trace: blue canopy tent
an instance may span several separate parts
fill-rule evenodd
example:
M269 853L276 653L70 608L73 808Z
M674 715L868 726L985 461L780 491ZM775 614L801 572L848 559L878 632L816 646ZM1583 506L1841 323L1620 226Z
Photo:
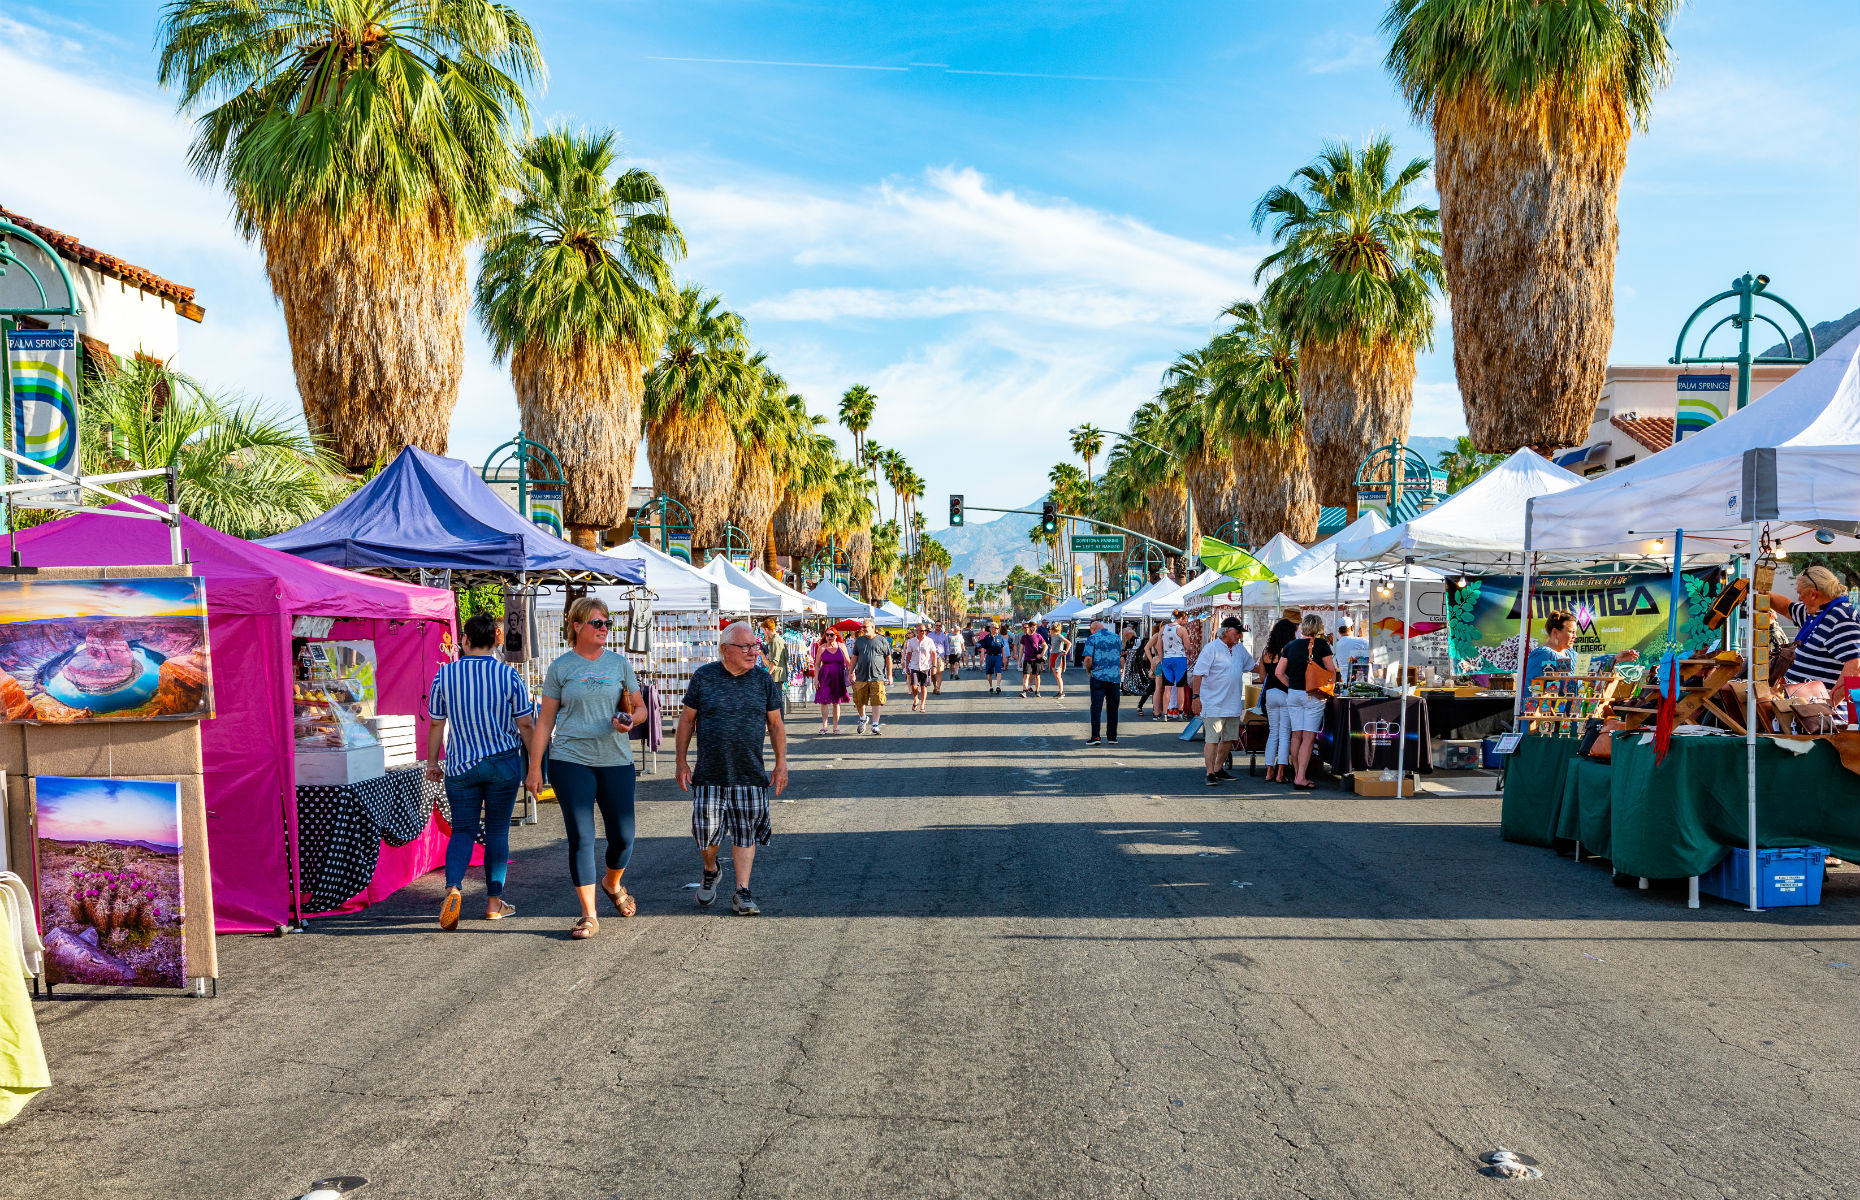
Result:
M449 571L461 582L519 579L529 583L645 584L643 563L587 551L555 537L524 518L494 492L466 462L437 456L409 445L377 476L328 512L259 544L331 566L390 574Z

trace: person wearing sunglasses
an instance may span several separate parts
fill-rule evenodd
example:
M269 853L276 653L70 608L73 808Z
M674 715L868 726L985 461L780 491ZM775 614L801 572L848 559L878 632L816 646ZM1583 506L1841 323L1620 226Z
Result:
M754 916L762 911L749 890L756 847L767 844L771 838L770 793L778 795L787 786L787 753L780 687L767 671L756 668L761 642L750 624L738 621L724 629L720 642L720 662L708 663L694 671L685 692L675 738L676 780L693 800L692 828L704 869L695 900L705 908L714 901L720 874L719 851L726 832L731 838L735 886L732 909L737 915ZM773 772L763 764L764 737L774 746ZM699 748L695 772L688 763L688 752L694 734Z
M541 791L543 752L549 752L549 775L566 828L571 878L582 912L569 936L577 941L591 937L600 929L595 905L594 814L598 807L606 835L605 870L598 884L622 917L633 917L638 904L621 883L634 843L636 775L629 730L647 714L637 678L629 659L605 649L613 622L603 601L587 595L571 604L566 615L570 649L552 662L544 676L526 786L533 792Z

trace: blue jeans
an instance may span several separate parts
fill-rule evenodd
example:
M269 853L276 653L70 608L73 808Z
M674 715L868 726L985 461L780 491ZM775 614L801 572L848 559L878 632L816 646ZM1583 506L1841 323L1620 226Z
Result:
M488 897L502 895L509 859L509 826L523 769L520 752L513 750L484 759L459 776L447 776L444 781L450 809L452 829L446 852L446 884L448 888L461 887L482 824L485 845L484 866Z
M628 865L635 834L635 808L636 770L633 764L596 768L552 757L549 766L549 777L565 822L573 886L592 886L598 882L594 859L595 828L594 813L598 806L607 838L604 862L608 870L622 870Z

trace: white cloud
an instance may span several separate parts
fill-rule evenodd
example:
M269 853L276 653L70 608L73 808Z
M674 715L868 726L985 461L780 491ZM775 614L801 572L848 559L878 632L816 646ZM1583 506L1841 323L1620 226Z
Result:
M1347 32L1332 32L1315 42L1313 52L1304 65L1312 74L1325 74L1365 68L1379 68L1384 58L1384 50L1379 37Z
M1414 386L1413 407L1410 424L1410 435L1418 437L1434 436L1457 437L1466 433L1465 416L1457 384L1452 382L1417 382Z

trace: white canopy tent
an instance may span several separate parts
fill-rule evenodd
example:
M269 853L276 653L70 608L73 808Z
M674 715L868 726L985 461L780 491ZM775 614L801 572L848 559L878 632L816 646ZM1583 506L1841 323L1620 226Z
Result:
M819 616L825 614L825 605L801 592L758 567L748 572L750 578L760 584L790 598L798 607L791 611L807 615Z
M714 579L686 563L639 540L602 551L604 555L641 563L646 573L646 585L653 593L652 606L654 611L677 612L750 613L751 597L746 590L731 583ZM624 603L626 589L615 587L594 587L590 592L613 607Z
M1213 586L1223 576L1211 570L1204 570L1201 574L1191 579L1187 583L1153 595L1146 604L1145 614L1153 620L1168 620L1176 610L1186 608L1189 600L1200 588Z
M879 607L877 621L884 628L906 628L920 624L928 624L927 619L892 601L887 601Z
M1519 564L1524 550L1526 511L1532 500L1581 488L1583 479L1523 447L1488 472L1435 507L1402 524L1343 543L1338 554L1347 561L1396 563L1412 556L1416 561L1437 561L1463 567Z
M1108 598L1087 606L1075 615L1074 619L1084 621L1102 617L1108 619L1111 610L1118 602Z
M1120 619L1145 617L1149 601L1166 592L1172 592L1180 589L1180 585L1167 576L1155 582L1147 585L1132 596L1112 608L1108 614Z
M1857 329L1768 394L1722 420L1647 459L1577 487L1530 500L1525 526L1524 551L1583 551L1593 558L1643 550L1651 539L1679 534L1688 550L1699 543L1755 557L1765 530L1777 545L1812 537L1809 546L1841 552L1860 548L1860 333ZM1747 819L1751 861L1757 859L1756 721L1746 719ZM1754 656L1746 647L1747 695L1755 696ZM1755 630L1754 597L1746 596L1744 630ZM1756 871L1752 870L1748 908L1758 910Z
M847 619L875 619L875 610L872 606L854 598L834 584L832 580L823 578L807 595L825 605L827 618L835 622Z
M1304 552L1306 548L1282 532L1274 535L1263 547L1253 553L1254 557L1276 572L1282 566Z
M1087 607L1083 601L1074 596L1067 596L1059 604L1042 616L1041 620L1048 621L1076 619Z
M788 611L792 601L764 584L756 581L747 573L721 555L711 559L701 570L701 574L717 582L731 584L749 595L749 612L754 615L779 615Z

